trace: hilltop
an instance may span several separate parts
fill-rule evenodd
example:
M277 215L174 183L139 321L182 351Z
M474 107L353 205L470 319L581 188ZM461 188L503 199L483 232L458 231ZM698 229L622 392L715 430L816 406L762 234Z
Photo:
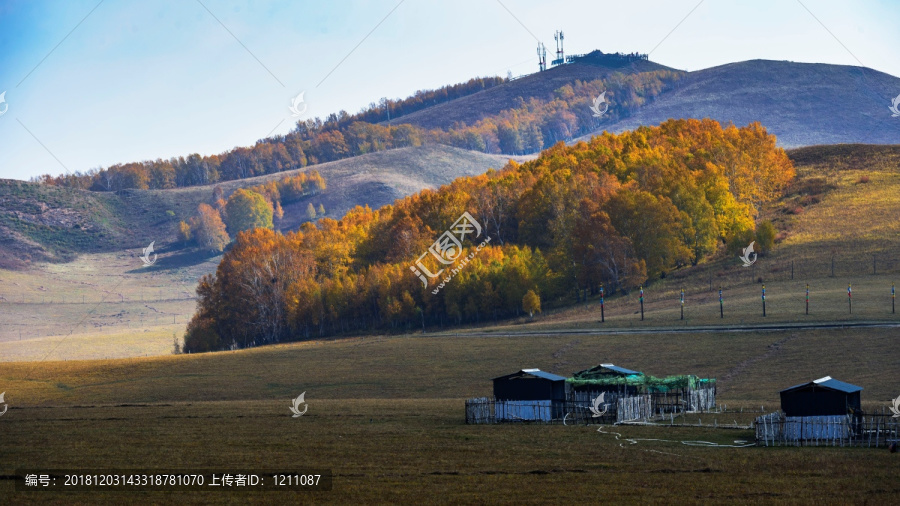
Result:
M406 123L425 128L450 128L456 121L470 125L486 117L497 115L502 111L520 106L523 101L527 101L531 98L546 99L551 98L556 90L566 85L570 85L578 81L586 82L599 79L605 79L615 74L636 74L663 70L674 71L675 69L647 60L623 61L600 57L596 51L571 63L550 68L543 72L532 73L503 84L460 98L433 106L398 118L394 123Z
M853 66L761 60L750 60L686 73L673 89L664 93L629 117L602 126L598 131L622 132L643 125L654 125L671 118L711 118L723 123L733 122L736 126L758 121L777 137L780 145L788 148L814 145L848 143L889 144L900 142L900 122L887 111L892 99L900 92L900 78L871 69Z

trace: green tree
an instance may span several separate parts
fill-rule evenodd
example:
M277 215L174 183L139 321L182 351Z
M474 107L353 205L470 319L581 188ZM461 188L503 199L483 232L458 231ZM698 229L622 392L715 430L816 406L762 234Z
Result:
M505 154L520 154L523 150L523 144L517 128L508 121L504 121L497 126L497 134L499 141L501 151Z
M323 216L326 214L326 211L323 205L324 204L319 203L318 210L317 209L318 215Z
M774 226L770 220L765 220L758 225L756 231L756 240L761 252L764 253L770 251L774 246L776 231Z
M316 210L312 203L308 203L308 205L306 211L307 216L309 220L313 220L316 218L317 214Z
M239 189L228 198L225 206L228 231L233 235L243 231L259 228L273 229L273 206L260 194L249 190Z

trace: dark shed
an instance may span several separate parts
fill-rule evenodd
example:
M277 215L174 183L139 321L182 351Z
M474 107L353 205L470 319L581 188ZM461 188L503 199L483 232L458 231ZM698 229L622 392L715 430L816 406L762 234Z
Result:
M614 392L622 394L633 395L638 393L647 378L640 372L617 366L611 363L604 363L594 367L574 373L572 378L568 380L574 390L583 393L588 392L590 397L602 392Z
M862 387L849 384L827 376L810 382L794 386L781 391L781 407L786 416L816 416L845 415L849 412L859 413L861 409L860 394Z
M494 391L494 397L498 400L526 400L530 401L543 400L554 400L561 401L565 400L566 377L545 372L538 369L523 369L518 372L493 379Z

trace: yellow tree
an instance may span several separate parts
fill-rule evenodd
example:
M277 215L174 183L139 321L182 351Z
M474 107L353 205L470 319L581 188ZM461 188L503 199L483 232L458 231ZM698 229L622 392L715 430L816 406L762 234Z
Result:
M541 311L541 304L540 297L532 290L528 290L522 300L523 310L526 312L528 312L530 317L533 318L535 312L540 313Z
M189 228L188 232L193 234L199 247L212 251L219 252L223 250L230 240L223 222L218 212L210 206L206 204L201 204L198 208L198 215L194 221L194 226Z

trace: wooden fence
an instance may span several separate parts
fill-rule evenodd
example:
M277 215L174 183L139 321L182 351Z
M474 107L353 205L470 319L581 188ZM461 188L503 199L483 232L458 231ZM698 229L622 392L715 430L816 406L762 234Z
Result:
M759 446L832 446L881 447L900 441L900 419L886 414L868 414L836 416L785 417L783 413L777 412L758 417L755 422L756 440Z
M566 400L505 401L487 397L468 399L465 403L467 424L487 424L511 422L555 423L575 424L608 423L632 421L649 421L657 419L664 419L669 415L688 412L706 412L715 408L715 385L701 389L678 392L628 395L620 392L605 392L603 402L600 407L602 415L598 416L593 410L593 402L602 392L570 392Z

